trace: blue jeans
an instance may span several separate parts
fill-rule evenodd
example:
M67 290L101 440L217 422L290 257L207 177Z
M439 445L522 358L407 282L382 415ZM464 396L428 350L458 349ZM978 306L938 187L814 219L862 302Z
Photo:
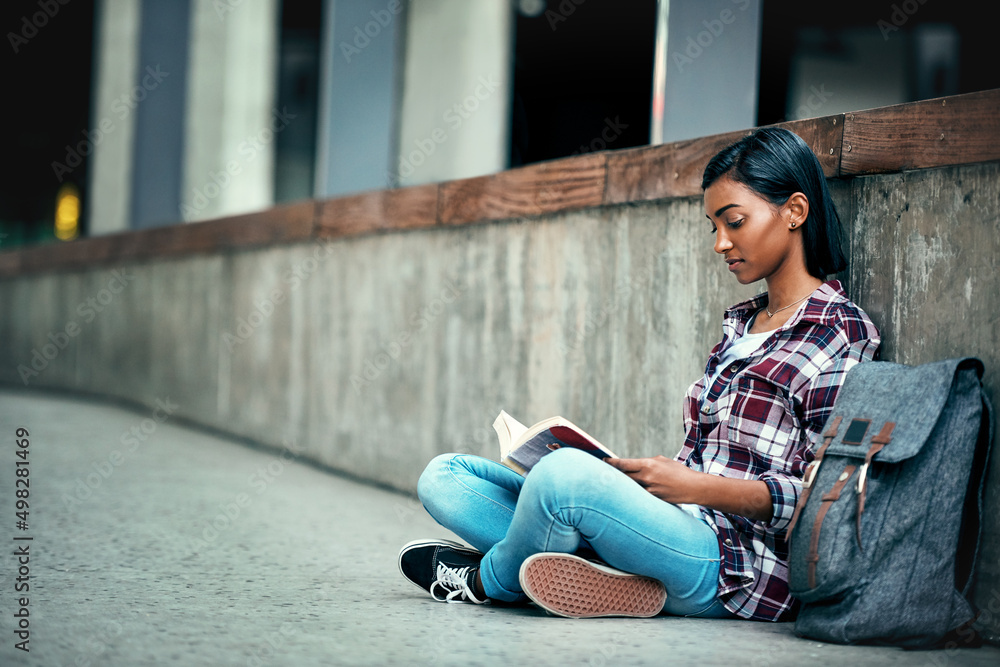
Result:
M519 567L528 556L540 552L572 553L582 548L593 550L602 561L617 569L659 579L668 591L663 612L675 615L723 618L735 618L716 599L721 558L716 534L706 523L670 503L658 499L621 472L589 454L565 447L544 457L525 478L493 460L462 454L445 454L432 459L418 481L418 495L431 517L485 554L480 568L484 590L491 599L509 602L526 600L519 583Z

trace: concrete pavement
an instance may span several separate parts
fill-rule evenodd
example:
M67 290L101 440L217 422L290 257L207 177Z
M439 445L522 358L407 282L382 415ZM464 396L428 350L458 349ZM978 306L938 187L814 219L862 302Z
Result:
M0 665L236 665L661 665L1000 665L1000 648L913 653L887 648L833 646L794 638L792 625L668 618L572 620L549 617L534 608L498 608L437 604L399 576L395 561L398 548L410 538L445 535L412 498L337 476L299 461L292 443L282 452L261 450L178 423L167 400L155 410L133 410L88 399L0 389L0 537L7 545L0 569ZM17 467L29 469L28 515L15 516ZM20 565L13 553L27 544L30 591L15 593ZM27 609L28 653L15 648L22 609ZM27 448L17 448L16 428L27 428ZM28 527L19 531L15 522L25 519Z

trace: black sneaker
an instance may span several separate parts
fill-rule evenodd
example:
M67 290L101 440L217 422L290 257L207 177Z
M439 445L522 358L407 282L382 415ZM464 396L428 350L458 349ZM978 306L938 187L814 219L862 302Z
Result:
M466 602L484 605L489 598L477 598L473 589L474 578L483 554L473 549L449 540L416 540L407 544L401 549L398 560L399 569L405 578L415 585L430 593L433 599L443 602Z

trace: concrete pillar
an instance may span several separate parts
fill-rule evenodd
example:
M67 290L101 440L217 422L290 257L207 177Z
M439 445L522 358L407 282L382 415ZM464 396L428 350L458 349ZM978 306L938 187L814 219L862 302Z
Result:
M392 170L392 177L401 185L412 185L487 174L505 169L508 163L512 74L512 8L509 0L412 0L409 4L406 38L405 65L398 159Z
M95 21L94 94L90 127L102 133L101 140L95 144L91 158L87 199L88 205L89 234L93 236L123 231L129 228L132 161L132 145L134 138L134 115L129 103L133 98L136 76L139 69L138 54L140 27L140 4L138 0L97 0Z
M266 208L274 204L274 170L275 136L296 120L275 107L277 82L277 43L280 18L278 0L254 0L250 2L235 2L231 0L191 0L191 30L190 63L184 121L183 187L175 219L189 222Z
M130 104L134 103L135 131L132 149L132 182L130 208L130 226L135 229L159 226L176 222L179 216L185 104L189 36L190 0L142 0L135 94Z
M654 86L652 143L671 142L756 126L762 6L760 0L659 0L659 13ZM667 34L664 44L662 30L666 13Z
M399 82L401 78L401 46L405 30L407 2L400 0L324 0L317 140L315 193L317 197L333 197L351 192L385 188L392 185L386 178L396 154L399 111Z

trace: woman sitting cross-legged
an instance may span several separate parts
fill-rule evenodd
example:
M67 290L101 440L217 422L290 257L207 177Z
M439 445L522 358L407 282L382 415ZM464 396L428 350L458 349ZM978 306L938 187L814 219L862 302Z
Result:
M572 617L673 615L770 620L786 619L794 606L789 594L785 534L801 489L802 477L847 372L856 364L877 358L880 334L865 313L847 298L839 282L826 277L846 267L839 239L841 225L816 156L802 139L785 129L762 128L719 152L708 164L703 176L704 205L716 250L740 284L766 281L767 292L724 311L721 341L711 351L704 374L689 388L683 404L684 442L675 458L600 459L567 447L546 455L525 478L497 462L470 455L441 455L431 461L419 479L418 495L431 517L472 545L472 549L447 540L421 540L405 545L398 558L403 576L443 602L533 601L551 613Z

